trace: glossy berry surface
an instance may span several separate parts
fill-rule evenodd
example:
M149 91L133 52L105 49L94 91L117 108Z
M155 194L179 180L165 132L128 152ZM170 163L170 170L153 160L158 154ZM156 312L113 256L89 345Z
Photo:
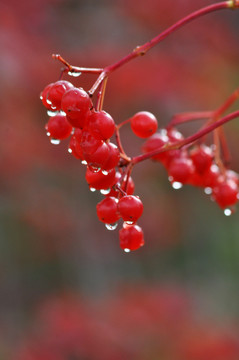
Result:
M87 168L86 174L85 177L89 187L94 189L99 190L105 189L106 190L111 188L116 182L117 181L115 169L110 170L107 174L104 174L101 170L97 172L95 172Z
M82 128L84 127L86 120L87 117L92 106L92 104L89 96L86 91L85 91L81 88L74 88L69 90L64 94L62 98L61 105L62 110L66 113L68 121L70 122L73 127Z
M234 181L230 180L225 180L221 182L213 189L213 197L217 203L221 208L226 208L226 207L234 205L238 200L238 187L236 183Z
M209 169L212 164L213 158L213 152L211 148L205 145L200 145L202 146L195 147L190 153L190 157L192 160L196 170L199 174L203 174L205 171Z
M138 249L144 245L144 237L142 229L137 225L130 225L124 224L122 229L119 231L120 247L127 252Z
M90 132L97 138L102 140L106 140L110 138L111 138L115 131L115 123L111 115L104 111L92 111L88 117L87 120L87 127Z
M108 224L112 224L118 221L120 217L120 215L118 211L118 206L117 208L118 203L117 199L113 197L105 197L101 202L97 204L96 208L97 212L97 215L100 221L101 221Z
M137 113L132 117L130 122L132 131L134 132L134 134L141 138L147 138L154 134L156 131L158 127L158 123L156 117L151 113L146 111L142 111Z
M70 135L72 131L72 127L68 121L67 122L66 116L58 114L50 118L48 122L45 127L46 130L49 136L55 139L63 140L70 136Z
M136 196L132 195L128 195L124 196L119 200L118 207L119 212L122 217L124 221L135 222L136 222L143 212L143 204L141 200Z
M194 171L194 166L191 159L183 157L179 158L177 158L171 161L168 171L169 176L171 176L173 180L174 181L182 183L186 183L187 181L193 173Z
M60 80L52 84L52 85L49 89L47 97L48 102L49 102L53 105L50 105L56 109L56 110L60 110L61 108L61 101L63 96L67 90L72 89L75 87L68 81Z

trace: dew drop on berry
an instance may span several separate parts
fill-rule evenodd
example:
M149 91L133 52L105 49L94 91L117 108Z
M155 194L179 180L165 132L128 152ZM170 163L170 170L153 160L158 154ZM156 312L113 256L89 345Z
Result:
M224 215L226 216L230 216L232 214L232 210L228 208L224 209Z
M207 195L211 195L212 193L212 188L210 187L205 187L204 189L204 193Z
M97 190L95 188L91 187L89 188L91 192L95 192Z
M112 224L105 224L106 229L111 231L116 229L118 225L117 221L116 223Z
M183 184L179 182L175 181L171 183L173 184L172 185L173 189L177 190L182 188Z
M101 189L100 192L102 195L108 195L110 193L111 189L110 188L108 189Z
M81 72L71 71L73 72L69 71L68 74L69 75L75 77L77 77L81 75Z
M59 139L55 139L54 138L50 139L51 144L57 145L60 144L60 140Z
M40 100L44 99L43 98L42 94L41 96L40 94Z
M124 223L128 225L131 225L135 223L132 221L125 221Z
M52 105L52 102L48 99L46 99L46 103L50 105Z
M83 161L81 161L82 166L83 165L87 165L87 163L84 159Z
M60 113L60 115L64 115L65 117L66 113L65 112L61 110ZM73 128L73 130L74 130L74 129Z
M48 110L47 113L48 116L51 117L52 117L58 114L58 111L56 111Z
M107 174L108 176L108 171L104 170L102 170L102 174L106 176Z
M49 137L51 135L50 132L48 132L45 134Z
M72 153L72 149L70 148L68 148L68 153L72 154L70 153Z
M97 173L102 169L100 167L92 166L88 166L90 171L92 171L93 173Z
M124 252L129 253L130 251L130 249L126 248L125 247Z

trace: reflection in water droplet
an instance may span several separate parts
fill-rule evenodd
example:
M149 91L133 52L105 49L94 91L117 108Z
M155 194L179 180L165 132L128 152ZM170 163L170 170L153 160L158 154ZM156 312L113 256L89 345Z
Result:
M117 228L118 224L117 222L113 224L105 224L106 229L109 230L115 230Z
M58 139L54 139L53 137L50 141L52 144L56 145L60 144L60 140Z
M111 189L103 189L99 191L101 192L100 193L103 195L108 195L110 193Z
M81 72L71 71L73 72L69 71L68 74L69 75L75 77L77 77L81 75Z
M82 162L81 160L81 164L86 165L87 165L87 163L84 159Z
M44 99L43 98L42 94L41 96L40 94L40 100Z
M94 172L95 173L99 172L101 169L100 167L97 167L89 165L88 168L89 166L90 171Z
M224 212L225 216L230 216L232 213L231 209L227 208L223 210L225 211Z
M93 192L97 191L96 190L95 188L91 187L90 186L90 191Z
M125 247L124 252L129 253L130 251L130 249L126 248Z
M72 149L70 148L68 148L68 153L72 154L70 153L72 153Z
M47 104L51 105L52 103L50 100L46 99Z
M51 135L50 132L48 132L45 134L49 137Z
M182 188L183 184L179 182L176 182L176 181L172 183L172 184L173 189L177 189L175 190Z
M108 175L108 171L104 170L102 170L102 174L104 175Z
M205 194L210 195L212 194L212 188L210 187L205 187L204 190Z
M66 113L64 111L60 110L60 114L62 115L66 115Z
M58 111L54 111L48 110L47 112L48 116L52 117L56 115L57 113L58 115Z
M132 221L125 221L124 223L128 225L131 225L135 223Z

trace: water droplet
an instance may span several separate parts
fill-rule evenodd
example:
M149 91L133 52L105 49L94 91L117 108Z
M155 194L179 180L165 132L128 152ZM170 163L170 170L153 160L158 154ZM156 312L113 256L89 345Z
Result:
M46 99L47 104L52 105L52 102L50 100Z
M132 221L125 221L124 223L128 225L131 225L135 223Z
M108 171L104 170L102 170L102 174L106 176L107 174L108 176Z
M64 111L60 110L60 114L62 115L66 115L66 113Z
M82 162L81 160L81 164L86 165L87 165L87 163L84 159Z
M40 100L44 99L43 98L42 94L41 96L40 94Z
M211 195L212 193L212 188L210 187L205 187L204 189L204 193L208 195Z
M101 169L100 167L93 166L89 165L88 167L90 171L91 171L95 173L99 172Z
M117 222L113 224L105 224L106 229L109 230L115 230L117 228L118 224Z
M75 77L77 77L81 75L81 72L71 71L73 72L69 71L68 74L69 75Z
M100 190L100 193L103 195L108 195L110 193L111 189L110 188L108 189L104 189Z
M93 192L97 191L96 190L95 188L91 187L90 186L90 191Z
M72 154L70 153L72 153L72 149L70 148L68 148L68 153Z
M124 252L129 253L131 250L127 248L126 249L125 247Z
M59 111L55 111L49 110L47 112L48 116L52 117L55 116L58 112Z
M228 208L224 209L224 215L226 216L230 216L232 214L232 210Z
M60 144L60 140L58 139L54 139L53 137L50 141L52 144L56 145Z
M48 132L45 134L49 137L51 135L50 132Z
M183 184L179 182L175 182L177 181L173 182L172 181L172 185L173 189L179 190L178 189L182 188Z

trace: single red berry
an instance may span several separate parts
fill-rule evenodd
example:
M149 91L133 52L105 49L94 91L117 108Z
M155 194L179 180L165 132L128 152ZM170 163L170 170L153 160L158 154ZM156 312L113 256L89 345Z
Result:
M68 121L67 120L65 115L61 115L60 114L50 117L50 118L48 122L45 127L46 130L48 135L53 138L55 139L59 139L60 140L65 139L70 136L70 135L72 131L72 127Z
M119 212L122 217L124 221L135 222L136 222L143 212L143 204L139 198L139 197L132 195L128 195L124 196L119 200L118 207Z
M88 184L90 188L98 190L106 190L111 188L116 182L117 181L115 169L110 170L108 173L102 172L101 170L97 172L94 172L88 168L87 168L85 177Z
M137 225L130 225L124 224L122 229L119 232L120 243L120 247L127 252L138 249L144 245L144 237L143 233L142 228Z
M104 111L92 111L88 117L87 120L87 127L90 132L98 139L105 140L109 139L114 134L115 130L115 123L111 115Z
M203 145L198 146L191 150L190 153L190 157L192 160L196 170L199 174L203 174L205 171L209 169L212 164L213 158L213 152L211 148L203 144Z
M120 219L120 214L119 214L117 205L118 203L117 199L113 197L106 197L99 203L98 203L96 207L97 211L97 215L100 221L107 224L112 224L116 222Z
M220 207L224 209L225 208L234 205L238 200L238 187L236 183L232 180L229 180L225 179L225 180L218 183L216 187L213 188L213 195L212 195L214 199Z
M67 81L62 80L56 81L58 82L53 83L48 92L47 101L51 103L53 108L57 109L55 110L60 110L61 108L61 101L63 96L67 90L72 89L74 88L73 84Z
M74 88L65 92L65 93L62 98L61 104L62 110L66 113L68 121L70 122L73 127L82 128L84 127L85 123L91 107L92 107L92 103L88 94L81 88Z
M104 142L102 142L102 144L97 148L95 152L91 154L86 153L82 153L84 154L84 157L87 162L89 166L101 168L105 169L104 165L107 161L109 157L109 153L110 153L108 145Z
M48 99L48 94L50 89L53 85L53 83L51 83L47 85L40 94L40 98L44 106L49 110L55 110L53 111L57 110L52 108L52 104Z
M84 155L86 154L90 155L95 153L95 152L103 143L103 141L99 139L97 139L88 131L86 130L82 132L81 143L81 147Z
M205 171L202 176L203 181L203 185L204 187L208 187L212 188L216 186L218 184L219 180L221 173L220 175L219 167L215 164L213 163L208 170Z
M81 148L80 143L76 135L74 134L73 134L70 140L70 142L68 148L68 152L72 154L72 155L78 159L84 160L84 156Z
M167 144L169 140L165 130L161 130L161 131L156 133L148 139L147 139L142 148L142 150L145 154L146 153L158 150L162 148ZM152 160L163 162L166 158L167 160L167 156L166 152L163 152L156 155L152 156Z
M172 181L183 183L183 184L187 182L192 174L194 173L195 169L192 160L188 158L183 156L183 157L176 158L172 160L171 161L168 169L168 173L171 178L172 176Z
M109 170L117 166L120 158L120 153L118 147L114 144L110 142L106 144L108 145L109 151L109 156L106 162L103 167L104 170Z
M131 119L130 121L132 132L133 130L134 134L141 138L147 138L154 134L156 131L158 127L158 123L156 118L152 113L145 111L144 111L136 113Z

